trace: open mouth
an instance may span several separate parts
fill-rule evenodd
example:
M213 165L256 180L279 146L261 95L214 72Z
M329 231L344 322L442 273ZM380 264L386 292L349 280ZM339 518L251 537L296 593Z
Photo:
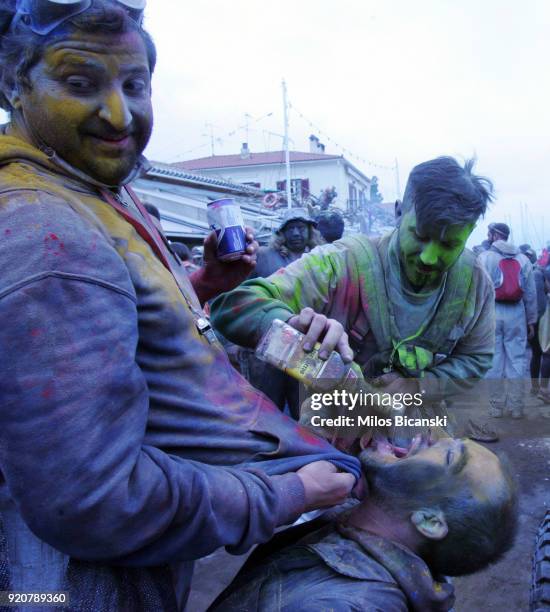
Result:
M377 432L373 434L368 439L365 435L361 439L361 448L366 451L379 454L387 457L391 459L403 459L414 455L420 451L435 444L436 440L434 440L430 431L414 435L410 440L399 440L399 442L392 440L388 437Z
M424 275L428 275L433 273L437 271L437 269L436 268L428 267L417 265L416 268L419 273Z
M123 134L119 135L103 136L90 135L93 140L97 143L104 146L120 149L127 147L129 145L131 136L128 134L124 135Z

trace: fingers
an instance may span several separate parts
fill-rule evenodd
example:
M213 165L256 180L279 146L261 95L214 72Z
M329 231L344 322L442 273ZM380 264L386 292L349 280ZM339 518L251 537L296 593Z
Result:
M319 350L319 356L323 359L327 359L333 350L337 350L341 355L345 362L351 362L353 359L353 352L350 347L348 336L341 323L334 319L330 319L323 315L315 312L312 308L307 307L302 310L298 316L291 317L288 323L300 331L305 332L305 337L303 345L305 351L311 351L317 342L321 342Z
M344 362L351 362L353 359L353 352L349 345L348 335L344 330L342 324L334 319L326 319L325 326L325 334L320 349L320 358L327 359L331 352L335 350L340 353Z
M340 338L337 342L335 347L342 357L343 361L347 363L353 361L354 355L353 351L349 344L349 338L347 333L344 330Z
M327 317L320 314L314 313L306 333L303 346L306 351L308 351L312 349L317 341L323 336L327 322ZM323 358L327 358L329 354L323 355L319 354Z
M207 262L212 261L216 259L217 245L217 236L215 231L211 231L203 241L204 252L203 255L203 261Z
M297 472L304 486L306 505L307 510L329 507L342 503L346 500L355 485L355 478L352 474L338 472L337 467L327 461L318 461L305 466Z

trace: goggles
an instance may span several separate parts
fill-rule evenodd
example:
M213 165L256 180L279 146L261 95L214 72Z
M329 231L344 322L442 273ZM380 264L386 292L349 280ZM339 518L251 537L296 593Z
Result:
M13 21L14 25L20 21L25 22L36 35L47 35L62 23L86 11L91 7L93 0L17 0L15 17ZM132 19L141 27L146 0L116 0L118 4L125 8Z

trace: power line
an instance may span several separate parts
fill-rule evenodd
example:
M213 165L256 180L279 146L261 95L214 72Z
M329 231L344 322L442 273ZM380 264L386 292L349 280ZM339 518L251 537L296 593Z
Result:
M205 125L206 129L210 128L210 133L201 135L204 137L208 137L209 142L197 146L183 152L174 157L170 163L173 163L182 160L187 155L203 148L210 146L213 155L214 147L214 142L222 144L224 138L228 138L236 135L240 130L246 130L247 140L248 141L249 132L257 132L257 129L250 127L250 120L254 118L249 114L245 113L245 125L240 125L219 137L214 138L213 129L215 126L211 123L207 122ZM252 123L255 124L273 115L273 111L266 114L254 120Z
M361 156L357 155L331 138L327 133L300 112L294 105L289 103L289 105L303 121L305 121L312 128L323 137L323 139L331 143L348 156L364 163L372 167L385 170L395 171L396 166L388 166L376 163Z

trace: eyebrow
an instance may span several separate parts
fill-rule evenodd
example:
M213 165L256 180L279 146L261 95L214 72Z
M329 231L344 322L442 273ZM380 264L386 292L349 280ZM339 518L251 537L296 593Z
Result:
M451 472L455 474L460 473L467 463L469 458L469 454L464 442L461 442L460 449L460 455L459 459L454 462L451 466Z
M91 58L83 58L77 55L67 53L62 56L55 64L52 69L57 70L65 68L90 69L104 71L105 67L102 63L98 62ZM120 67L120 74L149 74L149 69L147 65L139 63L134 64L122 64Z
M66 67L84 68L101 69L102 65L90 58L84 59L80 57L72 55L64 55L55 62L54 69L58 69Z

